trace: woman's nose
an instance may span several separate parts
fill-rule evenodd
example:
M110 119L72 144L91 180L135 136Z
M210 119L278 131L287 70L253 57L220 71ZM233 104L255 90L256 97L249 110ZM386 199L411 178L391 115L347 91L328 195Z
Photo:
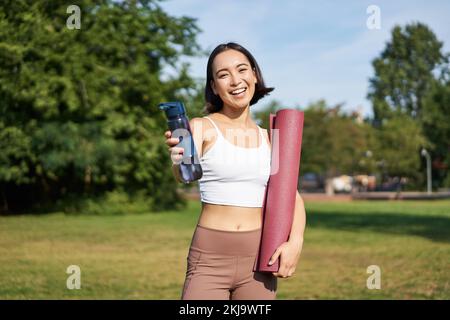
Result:
M239 78L239 74L235 73L232 73L231 76L231 85L233 86L237 86L241 81L240 76Z

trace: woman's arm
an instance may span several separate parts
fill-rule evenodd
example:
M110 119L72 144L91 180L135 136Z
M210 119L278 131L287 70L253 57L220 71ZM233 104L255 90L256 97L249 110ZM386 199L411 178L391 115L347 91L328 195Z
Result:
M290 233L288 241L301 247L303 241L304 233L306 222L306 216L303 199L297 190L296 197L296 201L293 222Z

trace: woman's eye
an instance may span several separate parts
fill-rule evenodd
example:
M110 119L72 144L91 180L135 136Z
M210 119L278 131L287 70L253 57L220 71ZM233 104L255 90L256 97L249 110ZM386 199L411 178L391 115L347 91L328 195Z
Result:
M246 68L242 68L244 69L240 69L239 72L241 72L241 73L247 70Z
M219 74L219 79L222 79L226 77L228 75L226 74L221 74L220 76Z

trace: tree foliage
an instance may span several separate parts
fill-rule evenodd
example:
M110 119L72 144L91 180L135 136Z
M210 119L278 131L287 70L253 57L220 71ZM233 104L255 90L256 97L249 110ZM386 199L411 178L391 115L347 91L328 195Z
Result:
M323 100L319 100L308 105L303 109L305 117L303 132L300 174L315 173L324 178L329 178L343 174L348 175L368 174L377 176L378 183L382 182L385 177L389 176L410 177L409 182L413 184L422 178L418 174L421 163L420 154L416 151L422 146L428 146L427 141L423 134L422 129L414 120L404 115L390 118L382 127L373 126L371 119L361 120L351 114L347 114L342 111L342 105L330 106ZM268 122L269 114L283 108L278 101L271 101L265 108L255 114L255 117L264 123Z
M163 133L166 129L166 119L157 106L159 102L187 97L185 88L195 88L196 83L188 74L188 65L179 63L181 55L196 55L200 50L195 38L199 31L193 18L168 16L154 0L117 1L107 0L90 0L76 1L81 10L81 30L67 28L67 1L4 0L0 4L0 148L0 190L2 194L3 208L11 210L27 208L31 205L54 201L68 194L99 195L112 190L122 190L132 195L137 191L144 192L151 208L156 210L172 206L181 200L176 191L176 183L171 175L169 154L163 143ZM175 69L175 76L164 76L165 67Z
M417 133L404 138L411 139L418 138L413 144L417 146L416 154L420 154L420 148L425 147L429 148L433 162L433 174L435 186L440 186L448 172L450 161L450 84L449 53L443 52L443 43L439 41L431 29L421 23L412 23L404 27L396 26L392 31L392 38L387 44L380 56L373 61L375 75L370 80L370 91L368 96L373 106L375 122L382 125L390 119L396 119L387 126L396 131L391 124L395 123L399 126L405 126L405 134L411 130L413 125L403 115L413 119L418 127L413 132L421 131L426 139L421 139ZM424 161L421 167L416 169L424 173L425 169ZM384 132L389 136L385 127ZM404 119L403 123L400 119Z
M414 23L403 27L397 26L393 28L391 41L387 43L381 55L373 61L375 76L370 79L370 88L369 97L373 104L375 120L382 120L399 113L403 113L415 118L420 118L424 110L424 100L432 86L446 73L448 58L442 51L443 43L437 40L436 36L426 25L419 23Z
M310 104L302 109L304 113L304 126L303 130L301 164L300 169L302 174L307 172L311 172L326 176L332 176L340 174L351 174L363 169L358 166L358 161L361 155L369 148L368 143L369 139L365 136L368 125L357 123L354 118L342 112L341 105L329 107L324 99ZM255 113L255 118L259 120L265 128L269 128L269 114L284 108L278 101L274 100L269 103L260 111Z

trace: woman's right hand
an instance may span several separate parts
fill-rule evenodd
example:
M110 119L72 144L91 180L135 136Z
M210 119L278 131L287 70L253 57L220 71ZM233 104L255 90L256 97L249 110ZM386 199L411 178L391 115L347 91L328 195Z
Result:
M184 148L180 147L176 147L177 144L178 146L179 140L178 138L171 138L172 133L170 132L172 131L166 131L165 133L166 141L166 145L168 145L168 149L171 155L172 162L175 164L179 164L181 163L184 151Z

